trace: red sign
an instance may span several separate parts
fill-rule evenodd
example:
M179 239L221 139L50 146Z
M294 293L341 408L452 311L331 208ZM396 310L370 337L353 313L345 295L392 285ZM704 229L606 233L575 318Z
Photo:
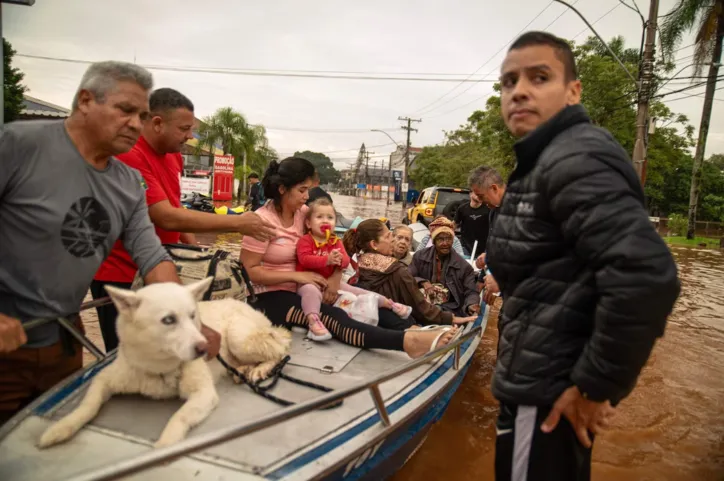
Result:
M234 157L229 155L225 156L220 156L216 155L214 159L213 186L212 199L225 201L232 200L234 181Z

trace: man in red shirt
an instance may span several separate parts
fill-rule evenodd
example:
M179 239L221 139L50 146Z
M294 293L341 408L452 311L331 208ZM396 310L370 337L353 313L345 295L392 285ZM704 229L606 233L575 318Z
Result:
M144 124L142 135L131 151L117 157L122 161L140 172L146 184L146 197L149 215L163 244L185 243L196 244L193 233L212 232L237 232L265 241L275 236L274 227L254 213L246 213L240 216L205 213L182 208L180 201L181 192L180 181L183 168L183 160L180 152L182 147L192 136L192 131L195 120L193 104L188 98L173 89L164 88L153 91L149 100L151 116ZM90 286L94 300L107 296L105 285L112 285L129 289L138 269L124 248L122 242L118 240ZM118 343L115 327L117 312L113 304L97 308L101 331L107 351L115 349Z

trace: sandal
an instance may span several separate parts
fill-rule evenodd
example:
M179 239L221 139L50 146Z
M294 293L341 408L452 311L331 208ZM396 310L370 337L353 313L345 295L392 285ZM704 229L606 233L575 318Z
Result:
M440 330L443 331L439 333L434 340L428 352L432 352L437 349L439 342L443 335L452 329L453 327L445 326ZM459 338L462 334L462 329L458 327L457 331L446 345L450 344Z

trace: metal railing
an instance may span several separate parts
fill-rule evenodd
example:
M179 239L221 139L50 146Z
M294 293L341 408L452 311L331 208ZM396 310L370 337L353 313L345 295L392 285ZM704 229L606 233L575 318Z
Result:
M249 423L239 424L187 439L175 445L154 450L132 458L115 462L111 465L87 471L71 478L72 481L102 481L119 479L199 451L267 428L338 402L363 391L369 390L382 425L388 428L392 423L380 391L380 384L395 378L454 350L453 370L459 370L462 344L476 336L482 335L483 325L474 327L454 341L406 364L369 380L348 388L338 390L305 402L293 405L275 413L269 414ZM487 310L482 316L487 316Z
M58 322L61 327L65 329L89 351L99 361L103 360L106 356L96 345L74 327L71 321L64 317L45 319L35 319L23 324L23 328L26 332L32 329L49 323ZM80 307L79 312L93 308L100 307L111 302L110 297L105 297L84 303Z

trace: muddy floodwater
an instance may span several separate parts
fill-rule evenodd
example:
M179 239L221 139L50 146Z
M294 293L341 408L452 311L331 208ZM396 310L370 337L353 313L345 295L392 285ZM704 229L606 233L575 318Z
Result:
M597 438L593 455L593 481L724 481L724 251L673 247L673 252L679 267L683 290L663 338L659 341L632 394L620 404L617 416L610 431ZM393 481L494 480L493 465L497 404L489 389L493 369L498 331L496 308L491 315L487 330L465 379L440 422L433 427L425 443L401 471L393 477ZM403 213L400 203L387 208L385 201L334 195L334 202L338 210L347 217L388 217L394 225L401 221ZM200 236L201 241L238 253L240 239L238 235ZM96 323L89 322L87 328L92 336Z

